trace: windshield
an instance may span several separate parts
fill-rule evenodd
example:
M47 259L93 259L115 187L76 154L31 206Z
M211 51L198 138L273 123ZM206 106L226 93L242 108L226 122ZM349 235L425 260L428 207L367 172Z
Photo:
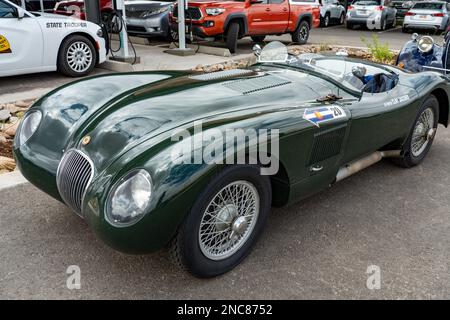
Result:
M443 4L441 3L425 2L427 3L416 3L413 7L413 9L418 9L435 10L441 10L443 6Z
M353 91L361 92L365 84L364 81L376 75L382 74L391 75L395 75L395 73L381 67L363 63L357 60L347 60L344 56L328 55L323 55L311 53L307 53L296 56L289 54L286 46L280 42L274 41L265 46L259 53L258 61L265 63L280 63L288 65L325 76L340 86L344 86ZM355 71L363 69L365 73L359 77Z
M376 6L374 5L379 5L381 4L381 0L376 1L376 0L369 1L367 0L359 0L361 1L356 1L355 0L354 5L369 6L373 5Z

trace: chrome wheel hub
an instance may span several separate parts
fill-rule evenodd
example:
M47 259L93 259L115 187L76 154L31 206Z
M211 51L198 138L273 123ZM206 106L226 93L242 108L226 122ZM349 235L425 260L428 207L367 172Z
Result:
M80 41L81 42L74 42L69 48L67 52L67 62L70 68L74 71L79 73L84 72L89 69L89 68L93 62L93 57L92 52L89 46L85 43Z
M246 242L252 233L257 221L259 213L259 195L255 186L251 183L247 181L241 180L229 184L220 190L212 199L204 211L200 225L199 234L199 242L202 253L208 258L212 260L222 260L228 258L239 250Z
M417 157L421 155L427 147L430 142L433 138L435 133L434 122L434 111L430 108L426 108L422 113L416 123L413 132L411 142L411 151L413 156Z

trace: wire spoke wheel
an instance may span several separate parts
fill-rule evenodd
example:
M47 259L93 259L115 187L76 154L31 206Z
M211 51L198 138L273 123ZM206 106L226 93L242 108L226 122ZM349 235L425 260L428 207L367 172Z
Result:
M434 129L434 113L431 108L427 108L422 112L417 121L415 125L411 140L411 152L414 157L417 157L421 155L427 147L433 137Z
M86 43L81 41L78 41L71 44L67 51L67 58L66 56L68 66L75 72L80 73L87 71L91 66L93 62L93 54L90 48Z
M254 185L248 181L240 180L231 183L224 187L215 195L207 206L203 214L200 225L199 234L199 242L202 253L208 258L212 260L222 260L231 256L239 250L246 242L251 235L257 221L260 209L260 199L258 191Z

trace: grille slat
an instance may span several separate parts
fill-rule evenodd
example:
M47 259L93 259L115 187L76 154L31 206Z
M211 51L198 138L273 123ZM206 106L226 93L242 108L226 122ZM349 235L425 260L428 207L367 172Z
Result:
M92 163L89 158L78 150L69 150L64 155L59 165L57 175L57 187L62 199L68 206L81 215L81 211L84 194L92 179L94 173L94 169Z

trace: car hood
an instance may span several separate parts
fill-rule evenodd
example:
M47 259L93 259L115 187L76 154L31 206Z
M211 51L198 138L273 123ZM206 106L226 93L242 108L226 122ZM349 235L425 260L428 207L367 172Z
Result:
M79 82L55 92L39 103L44 115L39 131L39 143L47 149L46 153L52 152L59 159L65 150L73 148L80 149L90 157L99 171L111 162L138 144L155 137L172 132L178 128L192 125L194 121L213 123L217 126L231 118L243 119L254 117L262 113L280 112L285 107L302 105L302 102L313 101L329 92L329 87L318 78L294 71L284 72L253 70L242 70L243 75L226 79L221 78L217 75L196 77L188 73L149 73L102 77ZM84 146L81 142L85 136L89 136L90 143ZM298 91L303 92L299 100Z
M82 21L76 18L69 16L62 15L58 14L51 13L33 12L32 13L36 15L37 15L36 19L40 19L48 21L52 20L55 21L62 21L79 22L85 22L86 24L86 21Z
M176 2L155 1L125 1L125 6L128 7L148 8L155 9L162 7L169 6Z

